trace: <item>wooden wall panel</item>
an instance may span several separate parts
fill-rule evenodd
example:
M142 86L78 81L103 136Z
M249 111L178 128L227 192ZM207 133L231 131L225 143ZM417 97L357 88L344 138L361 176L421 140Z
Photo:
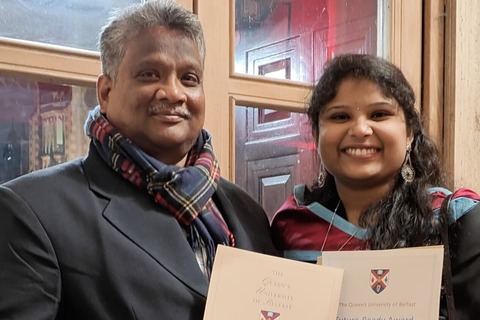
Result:
M473 14L480 12L480 2L473 0L446 0L446 40L445 69L445 111L444 116L445 134L444 145L446 166L450 185L455 188L462 187L468 187L480 192L480 109L479 105L480 97L479 85L480 81L480 25L480 19Z

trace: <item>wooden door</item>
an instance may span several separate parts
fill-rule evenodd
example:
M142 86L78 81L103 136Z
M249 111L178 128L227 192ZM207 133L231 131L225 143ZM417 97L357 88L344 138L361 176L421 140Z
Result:
M369 53L376 54L377 46L377 0L306 0L304 1L256 1L257 6L253 6L251 2L242 2L236 15L238 21L236 33L236 71L273 78L307 82L315 82L321 75L324 63L336 54L346 52ZM263 108L236 106L235 111L235 181L262 204L270 218L292 191L294 185L302 183L310 183L316 178L318 164L315 147L306 115L302 113ZM256 18L246 19L242 18L243 13Z

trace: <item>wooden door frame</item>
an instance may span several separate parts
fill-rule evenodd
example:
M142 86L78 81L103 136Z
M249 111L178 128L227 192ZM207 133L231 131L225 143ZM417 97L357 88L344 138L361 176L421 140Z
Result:
M444 58L445 34L444 30L445 26L445 8L443 0L424 0L424 28L423 33L424 37L423 44L423 77L422 96L418 96L422 101L422 113L426 130L434 141L439 149L440 154L444 154L443 143L444 119L443 115L444 103Z

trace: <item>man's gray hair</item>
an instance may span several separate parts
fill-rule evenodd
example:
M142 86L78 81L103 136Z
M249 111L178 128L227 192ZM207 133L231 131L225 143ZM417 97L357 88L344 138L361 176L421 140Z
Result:
M196 43L202 62L204 62L206 49L202 27L198 18L195 14L178 4L172 0L147 0L146 2L129 6L125 8L114 11L108 22L102 29L99 36L100 57L102 66L102 72L113 80L115 80L118 71L118 67L125 54L126 48L126 43L133 37L137 35L145 28L154 27L158 26L173 30L178 30L182 32Z

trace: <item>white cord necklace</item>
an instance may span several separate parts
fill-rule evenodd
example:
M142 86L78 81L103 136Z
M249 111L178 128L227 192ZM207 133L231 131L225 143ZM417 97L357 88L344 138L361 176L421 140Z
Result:
M325 235L321 249L321 252L323 252L327 239L334 221L336 214L337 216L337 211L341 202L341 200L339 200L334 211L328 227L326 235ZM348 238L346 242L342 244L342 246L337 250L340 251L350 242L350 241L356 234L358 230L358 227L353 234Z

